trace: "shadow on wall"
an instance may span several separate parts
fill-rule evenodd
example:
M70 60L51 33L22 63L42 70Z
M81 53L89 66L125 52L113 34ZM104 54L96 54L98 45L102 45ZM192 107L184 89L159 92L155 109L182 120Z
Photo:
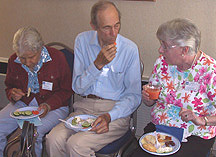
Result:
M5 75L4 74L0 74L0 110L8 104L9 102L6 96L5 91L5 84L4 86Z
M0 74L6 74L7 68L7 63L1 62L0 63Z

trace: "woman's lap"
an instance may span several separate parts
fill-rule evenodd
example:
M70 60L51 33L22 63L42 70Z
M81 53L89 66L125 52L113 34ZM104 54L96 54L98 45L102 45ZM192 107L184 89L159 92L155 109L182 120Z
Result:
M27 107L27 105L21 101L17 101L19 102L15 103L16 104L10 103L6 106L0 111L0 152L0 156L2 156L3 150L7 142L6 136L7 136L13 132L18 126L17 120L11 117L10 114L10 113L19 108L26 107ZM54 126L58 124L61 121L58 121L59 118L64 119L67 117L68 113L69 112L68 107L64 107L57 109L50 112L48 114L46 117L42 118L41 119L42 124L47 124L45 125L37 126L37 130L38 134L36 145L35 144L36 153L39 152L38 154L40 154L42 146L42 139L45 133L46 133L51 130ZM38 106L36 99L33 99L31 103L30 102L30 106Z
M202 157L206 157L214 143L215 139L216 138L209 139L211 140L206 140L201 138L197 136L191 136L187 138L188 142L184 143L186 142L181 143L181 147L179 151L176 153L169 156L175 157L179 157L186 156L195 157L199 156ZM131 156L133 157L137 157L148 156L148 157L155 156L148 153L141 149L141 147L140 147L133 151L133 152ZM151 132L156 130L153 124L151 123L150 123L144 128L145 132L146 133Z

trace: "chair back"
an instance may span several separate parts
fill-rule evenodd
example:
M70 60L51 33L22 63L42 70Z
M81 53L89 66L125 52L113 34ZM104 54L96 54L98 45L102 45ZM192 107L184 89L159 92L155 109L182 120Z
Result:
M57 49L64 53L66 59L71 71L72 76L73 75L73 71L74 59L74 50L66 45L62 43L58 42L51 42L49 43L44 46L52 47ZM70 112L73 111L73 107L72 106L74 102L74 94L73 94L70 100L69 106Z
M73 69L74 55L74 50L72 49L66 45L59 42L51 42L45 45L46 46L53 47L59 50L64 53L65 56L68 64L70 68L72 73L73 73Z

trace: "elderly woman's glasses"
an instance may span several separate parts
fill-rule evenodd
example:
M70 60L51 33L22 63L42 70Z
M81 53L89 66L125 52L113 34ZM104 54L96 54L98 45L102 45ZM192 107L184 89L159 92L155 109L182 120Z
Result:
M160 41L160 44L163 49L163 50L167 51L173 48L177 47L177 45L169 45L165 42L164 41Z

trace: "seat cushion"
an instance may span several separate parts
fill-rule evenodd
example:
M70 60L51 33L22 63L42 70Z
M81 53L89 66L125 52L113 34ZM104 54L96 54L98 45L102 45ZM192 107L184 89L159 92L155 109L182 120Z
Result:
M97 152L95 153L104 154L109 154L117 152L123 145L128 143L128 140L132 139L132 135L133 137L131 130L129 129L122 137L118 139L107 145L101 149Z

